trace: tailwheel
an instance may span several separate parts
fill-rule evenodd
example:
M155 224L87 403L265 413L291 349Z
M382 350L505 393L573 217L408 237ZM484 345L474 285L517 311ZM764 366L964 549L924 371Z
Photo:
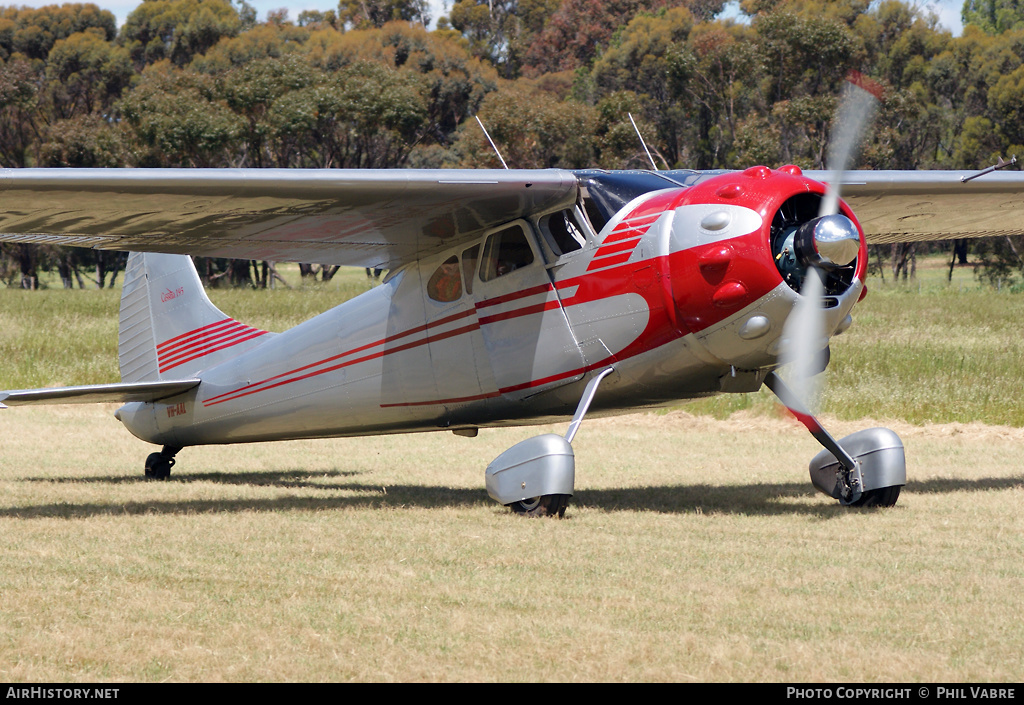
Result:
M508 505L515 514L530 517L556 516L562 518L569 503L570 495L560 494L552 494L521 500Z
M171 469L176 462L174 456L180 449L166 446L159 452L153 453L146 458L145 465L145 477L150 479L165 480L170 477Z

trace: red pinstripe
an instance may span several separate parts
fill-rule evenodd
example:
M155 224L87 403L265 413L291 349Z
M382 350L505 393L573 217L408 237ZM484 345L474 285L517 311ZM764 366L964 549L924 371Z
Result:
M241 343L266 334L266 331L253 328L229 318L221 320L175 336L157 345L158 369L162 373L215 352L232 347Z
M285 373L276 377L290 377L271 384L265 384L270 380L250 385L248 391L238 390L220 395L216 401L210 400L204 401L204 406L211 406L240 398L331 372L364 362L380 358L385 355L410 349L421 346L433 340L442 340L462 334L478 328L478 324L473 324L432 337L410 342L396 347L383 350L335 365L297 376L291 376L294 372ZM307 369L321 365L324 361L303 367L299 369Z
M266 334L266 331L254 330L251 333L240 338L221 345L203 349L188 357L159 368L161 373L169 370L196 359L204 357L212 353L235 346L236 345Z
M588 272L607 267L618 265L627 262L632 255L632 249L631 251L611 255L606 257L596 257L587 268Z
M216 345L231 341L248 334L266 332L241 324L237 324L223 329L215 334L205 335L186 346L179 347L171 351L157 352L162 364L166 364L211 348Z
M596 251L595 256L600 257L619 252L628 251L633 251L641 239L641 234L631 238L622 240L610 245L605 245L601 247Z
M226 318L218 322L206 325L171 338L157 345L157 350L162 352L186 343L211 331L217 330L225 326L238 323L234 319Z

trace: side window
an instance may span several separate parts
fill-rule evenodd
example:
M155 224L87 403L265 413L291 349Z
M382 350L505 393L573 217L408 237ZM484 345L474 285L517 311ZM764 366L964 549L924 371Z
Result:
M463 264L463 277L465 281L466 292L472 295L474 277L480 250L480 245L478 244L464 251L462 256Z
M544 217L541 222L541 228L547 237L548 241L556 255L563 255L581 249L585 243L584 230L577 221L573 210L564 210Z
M458 300L462 295L462 283L457 256L452 256L439 266L428 281L426 289L428 295L432 300L444 303Z
M489 281L531 264L534 260L534 255L521 225L515 225L492 234L488 238L485 244L480 274L481 281Z
M584 198L583 202L584 210L592 225L595 232L599 233L608 222L595 202L590 198Z

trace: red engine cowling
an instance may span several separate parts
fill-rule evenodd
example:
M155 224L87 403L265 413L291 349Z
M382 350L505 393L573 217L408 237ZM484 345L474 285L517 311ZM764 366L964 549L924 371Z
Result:
M798 298L809 267L822 259L813 240L800 242L800 227L817 219L826 185L803 177L798 167L788 166L775 170L759 166L714 177L685 190L669 192L642 205L673 212L668 248L672 301L681 327L696 335L717 359L744 370L768 367L776 363L782 326ZM847 205L840 202L840 214L849 220L856 256L848 263L819 268L824 273L827 331L829 337L847 325L849 313L861 293L868 258L862 230Z

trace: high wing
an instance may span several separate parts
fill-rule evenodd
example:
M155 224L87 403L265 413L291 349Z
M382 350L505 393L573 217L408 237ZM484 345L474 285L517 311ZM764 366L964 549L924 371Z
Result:
M564 170L409 170L187 169L0 169L0 241L68 245L106 249L392 268L471 239L483 230L517 218L570 206L580 195L576 173ZM967 172L939 171L846 171L841 193L860 221L870 244L1024 234L1024 172L995 172L964 182ZM718 173L681 170L657 173L683 186ZM806 171L806 177L828 182L831 172Z
M152 169L0 169L0 241L81 246L101 249L392 268L470 238L486 228L534 213L572 205L578 196L577 181L571 172L559 170L442 170Z
M965 182L961 178L978 173L966 171L847 171L842 180L842 196L856 215L870 244L986 237L1024 234L1024 172L993 172ZM806 177L826 182L831 178L827 171L804 171Z

